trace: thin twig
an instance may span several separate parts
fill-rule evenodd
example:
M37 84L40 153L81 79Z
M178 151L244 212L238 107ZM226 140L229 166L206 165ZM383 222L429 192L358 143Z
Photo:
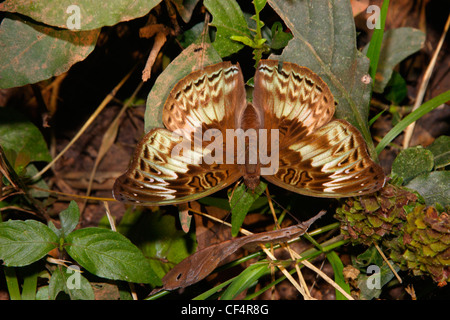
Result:
M299 284L282 265L276 262L277 259L276 259L272 254L265 246L261 244L261 248L272 261L272 263L276 265L280 270L294 286L303 296L306 296L306 294L302 287ZM231 227L231 224L222 220L205 213L189 208L190 211L194 213L199 214L217 222L219 222L230 227ZM245 235L252 235L253 233L245 229L241 228L240 227L240 232Z
M440 51L446 36L448 30L450 25L450 13L446 23L442 34L436 49L430 62L426 70L419 88L419 91L416 98L414 106L412 111L415 111L422 103L431 75L436 63L438 55ZM405 133L403 141L403 147L405 150L409 146L412 136L416 122L412 122L405 130Z
M400 283L402 283L402 279L401 278L395 270L384 254L380 248L377 244L374 244L377 250L382 257L385 262L386 262L388 266L396 277Z
M115 223L114 218L111 214L109 208L108 202L107 201L103 201L103 202L105 209L106 213L111 229L112 230L116 232L117 230Z
M135 97L142 87L144 82L140 82L136 88L128 101L123 105L121 109L104 134L102 140L94 165L89 178L88 189L87 187L86 196L88 197L92 189L92 186L97 169L101 161L114 142L116 138L118 130L120 120L126 109L128 109ZM86 204L85 200L79 212L83 212Z
M301 285L304 290L305 295L304 296L305 300L309 300L313 299L311 295L307 285L302 274L298 264L295 264L296 271L298 275L300 285ZM273 216L276 225L279 230L280 226L276 215L268 188L266 188L266 193L268 200L269 206ZM283 247L288 251L291 257L291 259L294 259L294 256L293 251L287 243L285 243Z
M97 197L88 196L75 194L71 194L63 192L41 188L31 184L30 188L40 191L63 196L67 197L69 199L77 198L98 201L110 201L108 202L114 201L112 202L118 201L113 198ZM60 197L59 200L63 200Z
M343 294L348 300L353 300L355 299L351 296L335 282L324 273L307 260L302 258L299 254L293 251L294 258L297 260L302 260L301 262L307 267L315 272L320 276L328 283ZM226 225L231 227L231 224L230 224L208 214L190 208L190 211ZM284 267L278 264L275 265L282 267L280 269L283 273L300 292L302 292L302 288L298 284ZM241 227L239 231L245 235L250 235L254 233L242 228ZM266 249L264 251L267 255L267 251L271 255L269 251L263 246ZM286 273L290 275L288 277Z
M157 33L154 39L154 43L151 51L147 60L146 64L142 73L142 81L146 82L149 78L150 80L152 68L161 49L165 43L167 39L167 33L163 31Z
M116 86L105 98L95 111L90 117L65 148L48 164L40 171L33 176L30 180L34 180L43 175L46 171L52 167L55 163L79 138L93 122L95 119L103 110L115 96L118 91L125 83L131 75L135 68L133 68Z
M344 290L334 281L330 278L323 272L307 260L305 259L301 261L304 265L318 274L328 283L331 285L340 292L349 300L354 300L354 298L352 297ZM303 259L301 256L294 252L294 253L297 257L295 258L299 259Z

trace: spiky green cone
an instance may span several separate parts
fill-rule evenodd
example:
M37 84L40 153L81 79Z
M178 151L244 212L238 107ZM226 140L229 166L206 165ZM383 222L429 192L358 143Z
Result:
M431 276L433 280L443 285L450 280L450 209L448 208L443 212L439 213L435 207L428 207L421 204L416 206L407 214L405 226L401 235L397 238L383 243L384 246L390 249L390 255L391 259L399 264L404 269L408 269L415 275L427 275Z
M384 252L403 270L408 270L414 275L427 275L440 284L444 284L450 280L450 207L440 213L434 206L427 207L416 194L407 189L393 185L387 184L384 188L374 194L345 199L343 205L336 210L336 218L341 222L341 233L354 244L372 245L374 243L380 244Z
M345 199L343 205L337 209L335 217L341 222L341 233L354 244L361 244L370 245L378 242L386 236L393 237L397 235L402 228L402 224L405 222L406 218L405 206L412 203L416 203L418 197L414 193L404 188L388 184L384 188L373 194Z

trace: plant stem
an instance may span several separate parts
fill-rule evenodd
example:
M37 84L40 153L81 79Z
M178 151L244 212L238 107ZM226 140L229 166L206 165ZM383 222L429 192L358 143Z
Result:
M4 266L4 271L7 285L9 294L11 300L21 300L21 296L18 282L16 274L15 269L14 267L8 267Z

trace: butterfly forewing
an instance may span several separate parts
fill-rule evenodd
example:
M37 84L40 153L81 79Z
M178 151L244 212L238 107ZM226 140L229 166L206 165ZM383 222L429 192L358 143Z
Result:
M225 134L225 129L231 129L236 127L237 119L236 115L242 112L242 110L246 105L246 96L242 73L239 65L233 65L229 62L223 62L194 72L178 82L171 92L163 108L163 122L166 128L171 131L181 130L192 132L200 128L203 132L210 128L216 128L220 130Z
M301 139L330 121L333 116L335 108L334 103L334 99L327 85L315 74L307 68L291 63L285 62L281 65L278 61L272 60L262 60L257 68L255 76L255 87L253 97L253 104L264 111L265 129L275 129L279 130L280 143L280 148L287 147L292 143Z

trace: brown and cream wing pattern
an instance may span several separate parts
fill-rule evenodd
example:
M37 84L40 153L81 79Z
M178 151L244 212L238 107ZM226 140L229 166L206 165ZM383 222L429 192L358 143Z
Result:
M304 195L320 197L345 197L359 195L374 192L383 186L385 178L382 168L371 159L367 151L365 142L359 131L345 120L331 120L335 110L334 99L327 85L322 79L307 68L286 62L282 64L277 61L269 60L262 60L259 65L255 76L254 105L264 110L266 128L279 128L279 169L274 175L264 175L265 179L274 184L284 188Z
M183 142L183 138L165 129L153 129L142 139L136 148L132 162L126 173L121 176L116 180L113 191L114 197L119 201L141 205L163 205L183 203L201 198L218 191L234 183L242 175L235 165L219 164L208 164L203 161L204 153L203 145L182 150L173 150Z
M235 128L237 115L246 106L245 91L242 72L239 65L233 65L229 62L222 62L194 72L179 81L171 91L163 109L163 122L167 129L154 129L147 133L137 145L132 162L126 173L116 180L113 191L114 197L120 201L144 205L161 205L182 203L195 200L204 197L228 186L236 181L242 174L238 166L222 162L212 163L205 162L205 156L210 155L211 151L207 147L211 141L198 143L196 132L202 134L209 129L219 130L224 136L227 128ZM180 149L183 141L189 144ZM223 151L227 146L223 145Z
M293 142L305 137L332 120L335 108L333 95L323 80L309 69L305 67L301 67L295 64L287 62L283 63L275 60L261 60L257 68L254 79L255 87L253 95L253 104L258 108L264 110L265 129L279 129L280 149L288 146Z
M384 185L385 178L382 168L369 157L364 140L357 129L344 120L335 120L320 128L303 139L287 148L280 150L280 161L278 171L273 175L264 176L265 180L291 191L310 196L333 198L355 196L375 192Z
M247 104L245 88L242 72L239 64L234 65L229 62L222 62L193 72L178 82L171 92L163 107L163 122L166 128L171 131L182 130L189 132L195 131L201 128L203 132L210 128L216 128L220 130L225 134L225 129L231 129L236 128L237 118L236 114L240 114Z

